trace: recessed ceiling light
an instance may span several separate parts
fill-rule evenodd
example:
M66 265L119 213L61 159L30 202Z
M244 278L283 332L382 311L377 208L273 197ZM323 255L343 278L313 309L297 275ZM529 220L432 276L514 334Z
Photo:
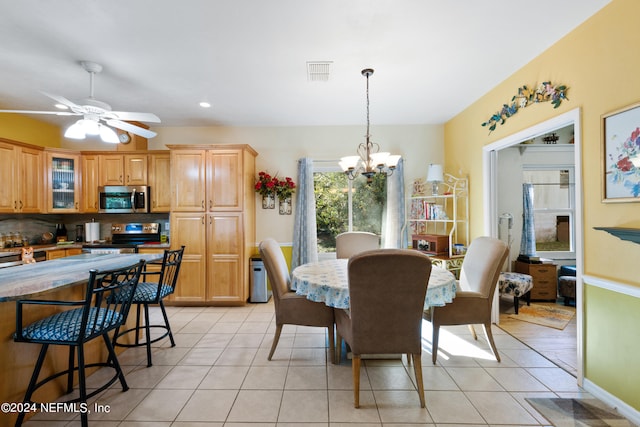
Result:
M64 110L68 109L68 107L66 105L59 103L55 104L54 106L59 109Z
M205 101L201 102L198 104L203 108L210 108L211 106L212 105L208 102Z

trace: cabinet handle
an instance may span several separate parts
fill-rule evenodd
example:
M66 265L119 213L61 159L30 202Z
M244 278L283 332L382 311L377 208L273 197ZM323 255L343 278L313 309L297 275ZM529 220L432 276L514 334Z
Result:
M209 200L209 208L211 211L212 207L212 200Z
M79 203L77 202L75 202L75 208L77 211L79 207Z
M209 223L211 226L212 222L212 217L209 217Z
M127 183L130 183L130 177L131 176L127 175L127 180L126 178Z
M201 204L201 205L204 210L205 206L205 201L203 200L202 199Z
M119 177L119 182L122 183L123 183L123 177L121 174Z
M204 215L201 219L202 225L205 225L205 220Z

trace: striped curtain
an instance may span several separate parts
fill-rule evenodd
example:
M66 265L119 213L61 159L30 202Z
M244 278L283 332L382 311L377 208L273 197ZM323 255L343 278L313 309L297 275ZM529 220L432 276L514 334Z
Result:
M317 232L313 172L313 161L309 158L303 158L298 160L298 192L296 200L296 206L294 218L294 226L291 268L295 269L297 266L318 260L317 245Z
M521 243L520 252L521 255L532 256L536 256L536 244L534 220L534 191L533 184L527 183L523 183L523 222Z

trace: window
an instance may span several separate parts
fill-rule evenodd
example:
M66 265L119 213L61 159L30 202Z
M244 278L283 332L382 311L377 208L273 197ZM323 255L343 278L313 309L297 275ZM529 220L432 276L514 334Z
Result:
M314 176L314 188L316 204L316 215L318 246L318 252L321 257L323 253L335 253L335 237L342 232L351 231L366 231L381 235L383 213L385 208L386 198L386 174L376 174L371 184L366 184L366 177L360 176L351 182L342 171L316 169Z
M537 166L535 167L525 167L523 171L524 182L533 184L534 192L534 219L536 238L536 252L560 252L565 253L574 251L574 195L574 167L553 167L545 168Z

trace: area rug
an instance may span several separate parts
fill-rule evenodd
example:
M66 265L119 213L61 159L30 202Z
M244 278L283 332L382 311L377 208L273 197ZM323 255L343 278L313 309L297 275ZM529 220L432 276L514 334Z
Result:
M552 398L526 398L526 401L530 404L543 416L556 427L583 426L626 426L633 427L634 425L625 418L604 405L603 403L595 399Z
M574 316L575 314L575 308L559 306L553 303L543 304L533 303L529 306L524 305L519 308L519 314L511 314L507 317L514 319L536 324L561 330L564 329Z

